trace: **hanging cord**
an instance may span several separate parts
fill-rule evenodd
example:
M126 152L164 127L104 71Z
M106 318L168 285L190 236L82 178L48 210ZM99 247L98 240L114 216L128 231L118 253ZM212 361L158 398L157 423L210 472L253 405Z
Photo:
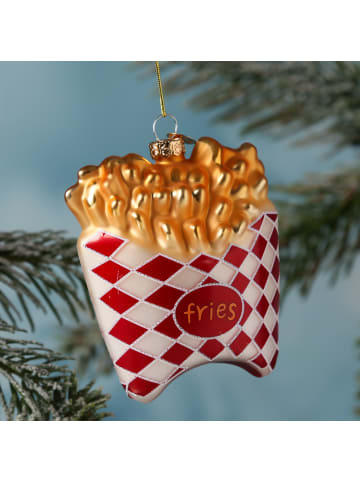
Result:
M162 117L166 117L167 115L166 111L165 106L163 91L161 79L159 62L157 61L155 61L156 72L157 76L158 87L159 89L160 101L161 113Z

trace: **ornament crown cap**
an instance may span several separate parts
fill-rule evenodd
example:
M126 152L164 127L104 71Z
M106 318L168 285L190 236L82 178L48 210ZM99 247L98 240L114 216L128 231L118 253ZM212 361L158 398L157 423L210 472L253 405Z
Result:
M155 161L159 161L166 160L170 158L174 161L181 161L185 160L185 147L184 136L173 133L169 133L167 139L160 140L159 139L150 143L149 146L151 156Z

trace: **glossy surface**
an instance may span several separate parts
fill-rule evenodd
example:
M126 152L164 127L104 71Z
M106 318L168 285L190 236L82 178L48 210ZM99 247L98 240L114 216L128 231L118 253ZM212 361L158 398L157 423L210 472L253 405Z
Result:
M268 188L263 165L258 158L256 148L247 142L238 149L231 149L220 144L216 140L204 137L198 140L189 159L185 159L184 154L165 158L160 157L155 164L136 154L129 154L123 157L110 156L98 166L86 166L79 171L77 184L68 189L65 196L66 202L87 234L100 228L135 242L147 249L163 253L179 260L187 260L202 252L218 256L223 254L231 241L239 245L247 227L265 210L272 211L274 207L267 197Z
M238 365L257 377L269 374L275 366L278 353L279 269L277 225L277 215L274 211L263 214L249 226L243 236L241 246L231 243L222 256L218 257L202 253L185 262L143 248L134 242L107 232L100 231L80 239L78 247L86 281L92 298L99 325L121 383L129 396L143 402L149 402L158 396L170 382L189 369L211 362L223 362ZM233 383L235 379L229 378L229 383ZM109 254L109 246L114 248Z

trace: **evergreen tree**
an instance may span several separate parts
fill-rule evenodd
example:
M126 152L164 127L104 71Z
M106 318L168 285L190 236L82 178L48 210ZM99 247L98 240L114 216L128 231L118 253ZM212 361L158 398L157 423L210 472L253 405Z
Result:
M102 411L109 397L103 394L100 389L94 389L92 382L79 390L76 374L66 366L68 358L45 347L40 342L32 341L27 337L19 340L18 335L25 331L18 326L21 319L26 319L31 330L35 329L36 324L31 312L32 307L51 313L61 324L62 316L54 302L56 297L64 303L75 320L79 320L78 312L85 311L91 316L91 306L79 266L76 250L76 240L64 237L61 232L49 232L26 233L20 232L0 233L0 304L5 318L0 320L0 403L2 418L9 420L100 420L109 414Z

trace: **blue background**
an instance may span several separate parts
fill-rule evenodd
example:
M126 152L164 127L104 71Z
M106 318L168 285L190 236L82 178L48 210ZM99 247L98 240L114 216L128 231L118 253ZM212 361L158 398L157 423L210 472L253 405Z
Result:
M1 62L0 67L0 154L1 170L0 215L0 230L26 229L32 231L51 228L64 229L76 237L80 231L77 222L65 205L63 195L65 189L75 182L77 170L84 165L98 163L110 154L123 155L133 151L148 157L147 145L152 139L152 122L159 113L159 102L155 86L155 77L144 77L124 63L82 62L11 63ZM295 292L289 296L281 312L280 323L280 354L276 371L265 379L256 379L235 366L210 364L184 374L170 385L156 401L145 405L127 399L114 372L109 376L98 376L91 366L83 381L96 376L98 384L113 396L108 406L117 420L348 420L354 418L357 363L355 340L359 330L358 300L359 272L357 263L350 278L341 280L334 289L330 287L325 276L319 278L309 298L303 299ZM195 112L186 105L186 96L166 97L168 111L177 117L181 132L196 138L204 135L213 137L223 144L236 147L245 141L254 142L265 165L270 184L294 180L309 171L324 172L336 163L352 159L352 151L344 151L330 157L331 146L325 144L297 149L287 140L275 140L263 134L239 135L240 125L213 125L210 112ZM60 328L50 315L44 317L37 313L38 330L31 338L40 338L47 344L57 348L66 328ZM165 123L160 129L169 130Z

